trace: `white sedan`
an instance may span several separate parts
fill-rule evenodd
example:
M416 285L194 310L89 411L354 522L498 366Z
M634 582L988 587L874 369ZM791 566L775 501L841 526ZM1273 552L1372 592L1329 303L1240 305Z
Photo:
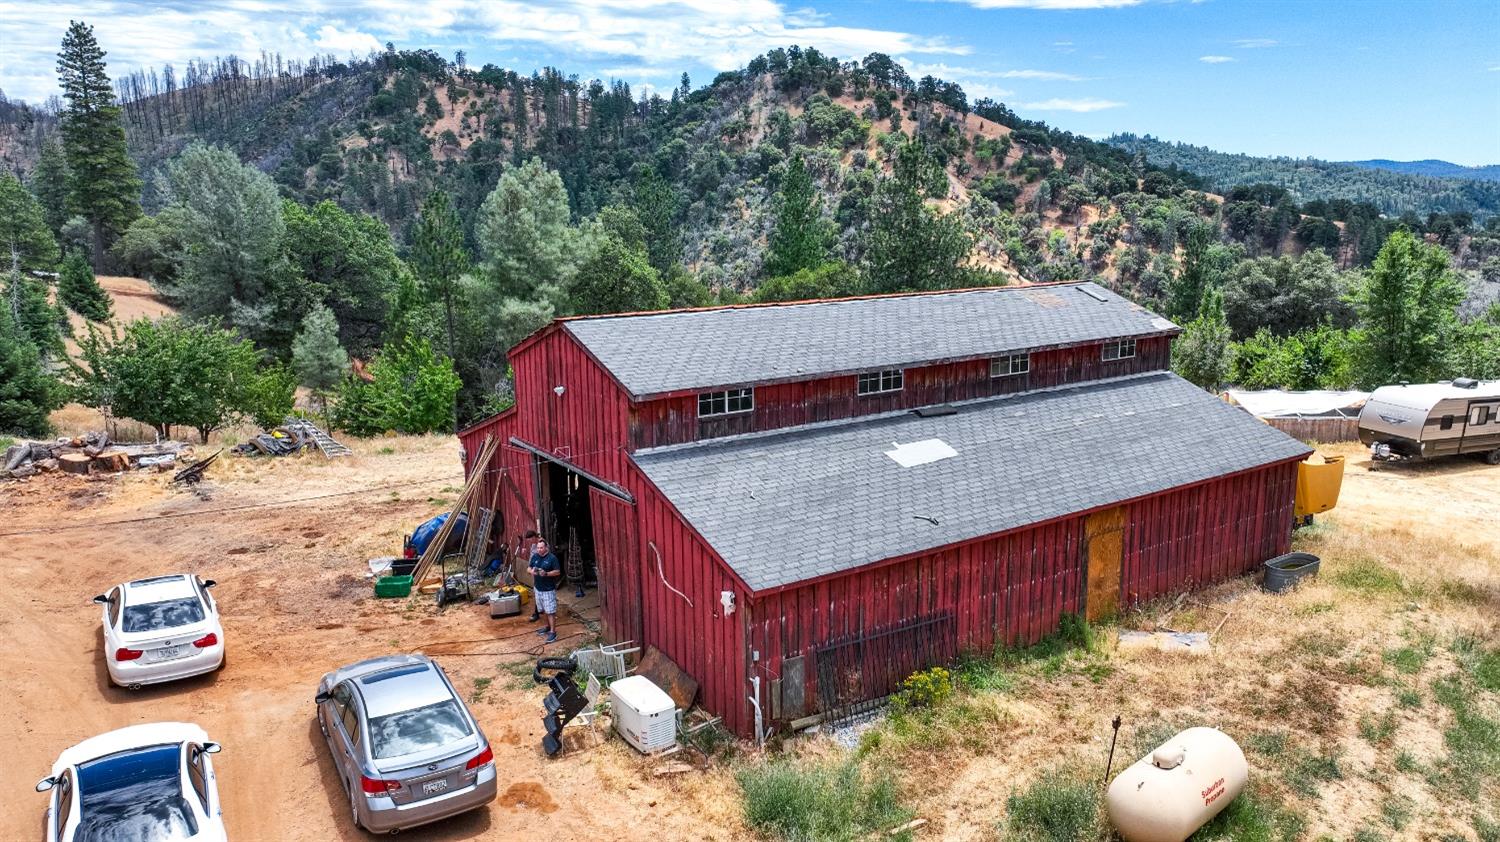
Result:
M52 793L46 819L46 842L103 842L107 840L132 840L216 842L227 841L211 755L221 750L198 725L172 722L135 725L98 735L63 751L52 767L52 775L37 783L36 791Z
M180 574L129 581L93 599L103 606L102 618L105 646L104 657L112 682L135 690L144 685L170 681L211 672L221 667L224 661L224 635L216 603L209 592L216 582L192 575Z

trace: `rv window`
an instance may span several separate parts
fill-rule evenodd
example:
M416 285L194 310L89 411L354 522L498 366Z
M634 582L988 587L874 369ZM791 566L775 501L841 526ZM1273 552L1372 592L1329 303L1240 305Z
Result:
M1472 426L1481 426L1487 424L1492 416L1492 408L1485 406L1481 406L1474 409L1473 417L1470 422Z
M1453 415L1446 415L1441 418L1440 427L1441 430L1451 430L1453 426Z

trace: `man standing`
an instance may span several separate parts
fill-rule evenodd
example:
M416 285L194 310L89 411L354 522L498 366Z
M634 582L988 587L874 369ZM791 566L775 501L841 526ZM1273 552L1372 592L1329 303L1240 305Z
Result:
M533 578L536 611L532 615L533 622L539 619L539 614L545 614L547 626L536 633L545 635L545 644L557 641L555 614L557 609L557 597L556 593L562 574L561 564L544 539L538 539L534 545L529 561L529 571Z

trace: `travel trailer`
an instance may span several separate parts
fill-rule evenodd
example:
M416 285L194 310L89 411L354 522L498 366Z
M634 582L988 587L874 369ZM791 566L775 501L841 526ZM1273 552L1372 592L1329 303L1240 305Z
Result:
M1371 447L1372 456L1378 460L1394 460L1466 454L1481 455L1489 464L1500 465L1500 381L1483 381L1462 378L1439 383L1385 386L1373 391L1359 415L1359 433L1361 442Z

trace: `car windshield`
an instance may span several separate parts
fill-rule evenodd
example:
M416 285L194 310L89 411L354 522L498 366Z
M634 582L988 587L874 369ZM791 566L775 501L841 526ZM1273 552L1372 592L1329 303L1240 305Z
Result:
M472 734L472 730L455 700L449 699L438 703L372 718L369 723L373 758L383 759L440 748Z
M129 840L133 842L167 842L190 839L198 834L197 819L185 797L180 782L180 744L169 744L122 752L87 762L78 766L80 821L73 839L77 842L107 842L111 840Z
M150 603L127 604L123 613L122 623L123 631L127 633L158 631L201 622L204 618L203 606L196 595Z

